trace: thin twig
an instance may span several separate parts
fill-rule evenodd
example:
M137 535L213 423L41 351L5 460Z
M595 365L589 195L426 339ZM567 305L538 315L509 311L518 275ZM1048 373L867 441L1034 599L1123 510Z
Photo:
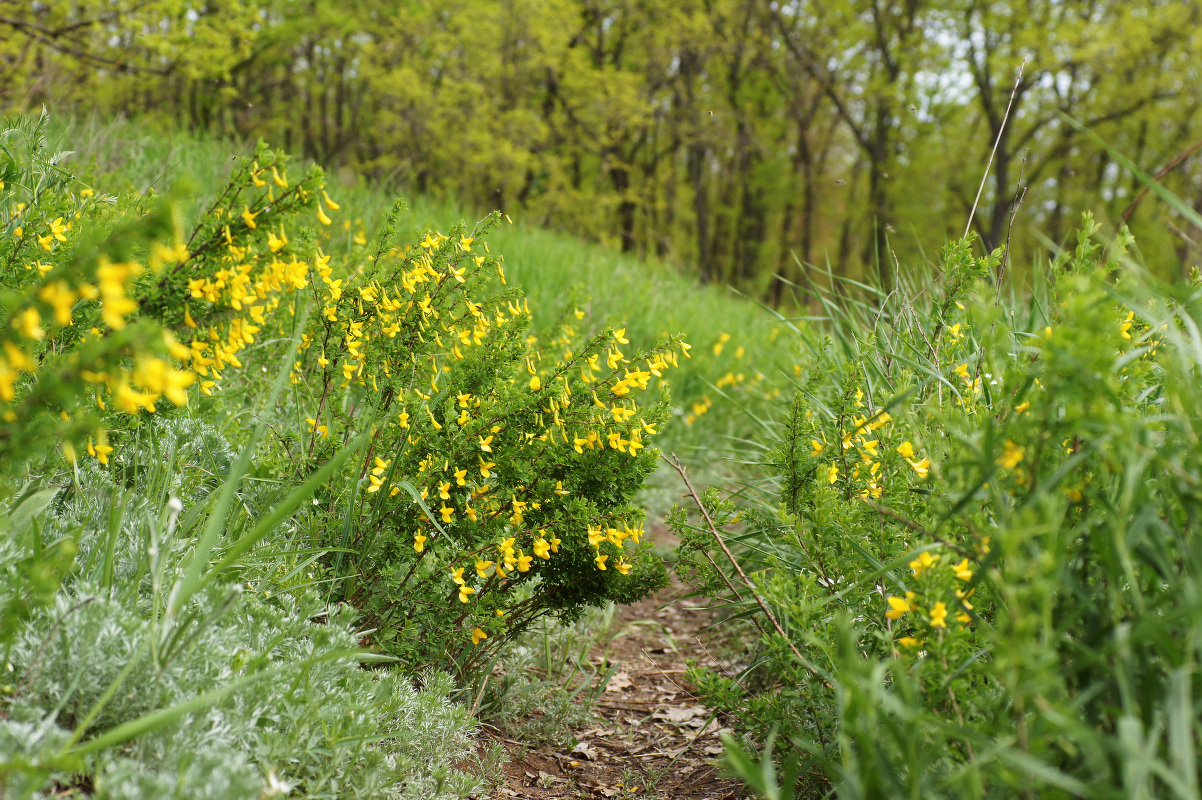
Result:
M967 222L964 237L967 237L971 229L973 219L990 170L991 166L1009 117L1013 103L1020 85L1023 71L1029 58L1025 57L1020 65L1016 79L1004 117L998 131L992 150Z
M1153 176L1153 180L1159 182L1170 172L1194 154L1202 150L1202 140L1191 145L1171 160ZM1133 213L1146 197L1150 190L1146 185L1130 204L1123 212L1120 218L1122 223L1126 224Z
M754 585L749 579L727 546L723 538L716 528L708 512L687 476L686 469L674 452L671 460L664 456L660 456L678 472L696 506L701 513L712 535L769 621L777 632L784 640L798 660L812 674L820 677L819 671L804 657L785 632L765 601L756 590Z
M474 718L475 716L491 674L491 673L485 675L481 685L481 687L474 700L469 715Z
M1029 147L1024 152L1017 183L1015 196L1011 206L1007 228L1006 241L998 271L995 305L1000 304L1004 275L1009 261L1012 232L1015 219L1025 195L1027 188L1022 182L1029 153Z
M868 498L860 496L861 501L882 515L887 516L923 537L931 539L955 551L961 555L976 560L974 555L962 547L945 539L930 531L920 524L906 517L889 507L878 503Z

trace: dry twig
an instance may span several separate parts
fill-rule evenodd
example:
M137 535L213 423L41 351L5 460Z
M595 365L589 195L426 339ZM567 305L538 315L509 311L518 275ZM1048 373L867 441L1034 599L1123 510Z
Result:
M705 521L710 532L750 593L776 631L783 639L801 664L816 677L821 675L808 659L804 657L785 632L775 616L747 576L727 546L723 538L716 528L708 512L687 476L686 469L674 452L671 459L663 456L664 460L678 472L688 491L687 496L691 497Z

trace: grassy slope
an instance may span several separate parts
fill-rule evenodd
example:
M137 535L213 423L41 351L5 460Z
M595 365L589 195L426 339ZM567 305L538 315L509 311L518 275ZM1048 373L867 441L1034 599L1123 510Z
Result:
M694 358L680 361L680 369L668 373L678 417L658 440L664 451L678 451L704 482L720 481L725 473L719 455L747 426L741 414L720 412L724 401L712 383L727 372L744 374L750 387L757 371L769 381L791 362L786 351L775 344L777 323L769 314L722 286L706 286L664 264L640 260L572 236L526 225L518 218L513 225L503 225L488 237L492 251L504 254L509 282L522 286L530 301L536 323L553 321L570 303L587 307L595 324L606 322L625 327L633 344L648 344L665 333L683 333L694 348ZM56 149L76 150L75 161L96 177L97 188L109 192L156 190L162 194L185 181L215 193L223 184L233 161L251 150L249 145L217 137L145 129L132 122L60 121L56 126ZM330 175L330 193L340 202L339 221L349 219L370 233L394 200L393 192L361 182L353 174ZM444 230L471 215L455 204L418 197L405 197L411 211L403 218L415 242L427 228ZM647 501L654 511L662 510L676 493L667 475L657 475ZM714 411L686 424L691 407L707 396L717 401ZM731 335L720 357L714 354L713 347L722 333ZM193 213L203 209L206 192L201 191Z

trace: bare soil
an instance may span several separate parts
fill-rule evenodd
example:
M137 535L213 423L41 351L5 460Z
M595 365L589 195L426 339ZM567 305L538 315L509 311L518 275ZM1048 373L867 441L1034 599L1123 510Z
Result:
M677 584L637 604L622 609L616 625L617 636L605 647L600 643L589 656L594 663L618 666L598 706L595 722L573 732L579 743L571 750L545 748L527 753L518 743L502 739L510 756L505 781L491 796L497 800L509 798L691 798L713 800L743 797L742 784L722 777L717 760L723 749L718 735L726 728L700 701L683 677L688 662L724 668L712 655L712 642L703 630L715 620L712 612L696 606L696 599L681 599L687 590Z

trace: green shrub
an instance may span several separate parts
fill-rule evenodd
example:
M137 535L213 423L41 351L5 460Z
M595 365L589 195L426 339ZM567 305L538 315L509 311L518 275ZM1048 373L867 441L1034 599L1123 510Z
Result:
M976 259L969 240L946 248L941 279L928 286L919 279L870 307L830 301L832 337L804 336L819 355L763 444L764 490L747 489L738 503L708 495L705 507L732 546L751 582L743 585L705 525L689 523L682 508L673 513L684 556L700 587L731 602L761 627L749 667L738 680L699 670L695 675L708 699L740 721L745 734L769 747L799 781L778 787L731 741L732 766L765 794L839 797L1195 796L1197 789L1198 652L1202 566L1197 538L1202 454L1196 433L1202 401L1202 283L1166 287L1147 278L1126 259L1124 235L1105 247L1093 240L1098 228L1088 218L1075 248L1053 262L1045 288L1022 305L978 279L995 272L1002 253ZM752 601L761 596L784 635Z
M405 245L397 232L399 201L370 246L365 231L332 224L337 208L315 166L295 180L286 157L260 143L220 187L202 187L200 196L106 195L82 184L45 145L45 119L10 121L0 133L0 522L3 535L0 638L11 672L1 700L7 740L24 743L0 767L0 778L20 795L58 784L118 795L251 796L281 780L306 796L464 795L477 781L450 767L464 756L467 711L445 699L484 680L505 642L545 616L576 619L586 606L635 600L664 584L665 568L640 538L643 511L632 501L657 461L651 438L667 415L668 396L659 379L688 348L676 337L635 352L619 328L586 335L582 312L568 313L541 342L529 333L530 310L483 239L500 215ZM185 231L178 208L202 207L194 227ZM366 672L359 662L398 664Z

